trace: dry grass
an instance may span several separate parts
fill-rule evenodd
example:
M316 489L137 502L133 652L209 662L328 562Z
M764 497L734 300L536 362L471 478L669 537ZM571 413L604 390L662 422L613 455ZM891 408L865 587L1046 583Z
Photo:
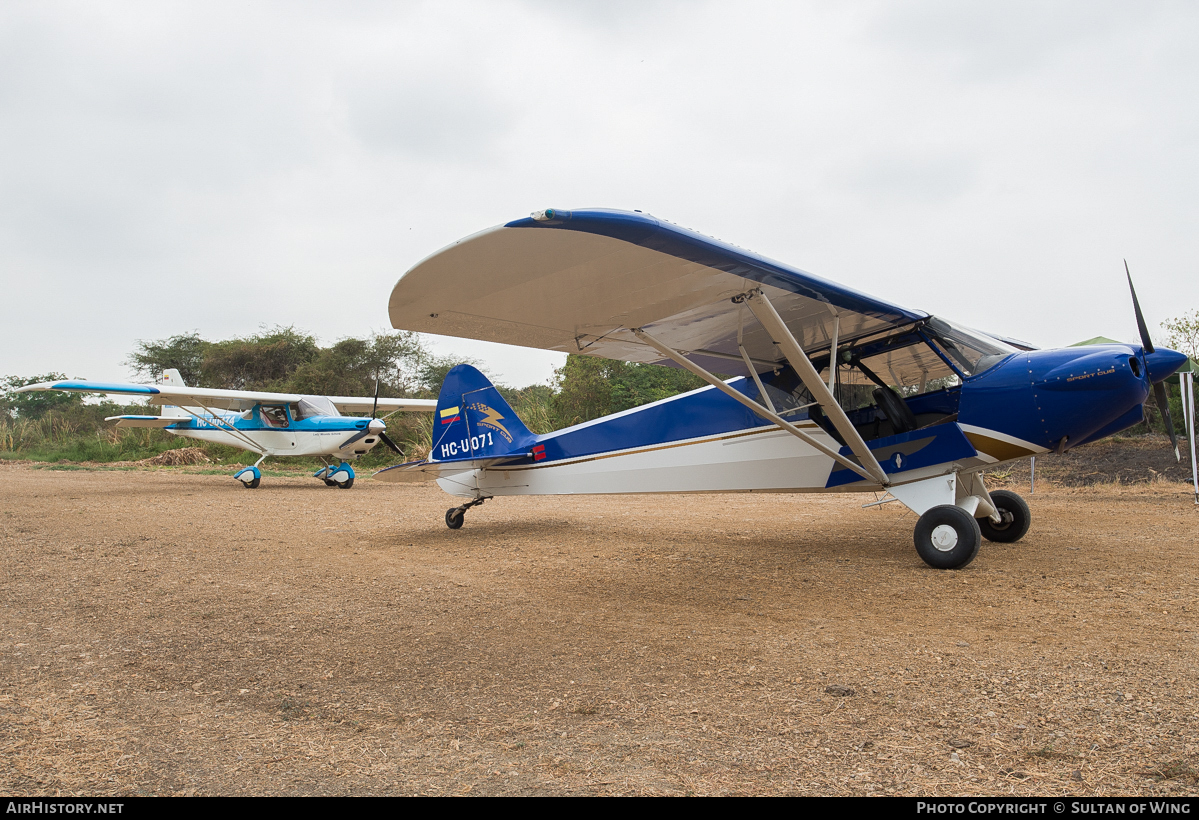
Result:
M151 458L144 459L136 463L148 466L193 466L213 463L201 448L195 447L183 447L165 451L158 455Z
M453 501L433 487L358 482L348 493L302 478L270 479L253 492L229 478L168 471L54 472L8 464L0 510L3 607L0 623L0 791L11 794L615 794L1194 795L1199 788L1196 713L1197 510L1183 484L1056 489L1038 483L1032 532L1018 545L985 545L978 561L959 573L926 569L910 545L915 517L893 505L865 510L850 496L723 496L498 499L470 512L463 530L446 530L441 517Z

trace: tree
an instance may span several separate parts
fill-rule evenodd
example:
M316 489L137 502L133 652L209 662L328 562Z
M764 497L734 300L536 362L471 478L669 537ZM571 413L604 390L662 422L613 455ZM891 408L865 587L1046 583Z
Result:
M1189 314L1185 313L1180 317L1169 319L1162 323L1168 334L1166 344L1170 348L1186 354L1193 359L1199 359L1199 310L1192 310ZM1170 412L1179 430L1185 430L1186 421L1183 415L1181 395L1181 384L1177 387L1167 383L1167 389L1169 397Z
M368 339L347 338L319 351L315 357L297 367L290 381L292 391L323 395L363 396L374 394L376 377L379 381L379 396L396 397L408 395L417 389L421 380L421 368L427 356L417 335L411 332L376 334Z
M28 377L9 376L3 379L2 411L9 416L30 420L42 418L49 411L64 412L69 409L83 405L83 395L79 393L67 393L56 391L38 391L26 393L15 393L18 388L31 384L66 380L65 374L49 373L40 376Z
M159 378L164 370L173 368L178 369L186 384L193 386L208 386L201 383L205 349L209 343L203 340L196 331L186 334L177 335L164 340L154 341L138 340L136 350L126 359L125 364L130 368L134 375L155 380Z
M416 371L415 386L424 395L437 396L448 372L459 364L469 364L484 373L490 379L490 375L485 372L482 363L474 359L457 356L453 354L441 356L425 354L418 364Z
M236 338L214 343L207 343L204 350L201 385L226 389L276 391L286 391L290 387L289 380L299 368L317 358L319 350L314 337L289 326L276 328L246 338Z
M612 399L612 386L610 382L613 368L616 363L612 360L570 354L562 368L556 369L554 375L554 395L551 408L561 425L567 426L591 420L611 413Z
M563 425L576 424L659 400L703 386L705 382L686 370L650 364L640 364L571 354L563 367L555 371L553 407L556 416Z
M1166 344L1168 348L1182 352L1193 358L1199 359L1199 310L1194 310L1189 313L1173 319L1169 319L1162 323L1168 334Z

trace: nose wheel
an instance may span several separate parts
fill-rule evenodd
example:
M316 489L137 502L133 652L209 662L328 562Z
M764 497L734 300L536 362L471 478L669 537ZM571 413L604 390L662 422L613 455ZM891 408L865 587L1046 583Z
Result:
M314 477L323 480L326 486L347 489L353 487L355 475L351 465L342 461L337 467L327 466L314 473Z

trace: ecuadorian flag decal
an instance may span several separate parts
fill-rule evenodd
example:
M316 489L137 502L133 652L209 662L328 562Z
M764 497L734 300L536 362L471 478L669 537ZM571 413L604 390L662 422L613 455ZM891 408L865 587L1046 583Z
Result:
M456 406L440 410L441 424L445 425L459 420L460 417L459 412L460 408L457 406Z

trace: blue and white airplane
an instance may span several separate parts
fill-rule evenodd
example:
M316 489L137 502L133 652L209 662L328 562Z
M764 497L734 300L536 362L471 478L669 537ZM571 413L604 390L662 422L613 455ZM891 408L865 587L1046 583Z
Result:
M1186 361L1182 353L1154 348L1137 306L1142 344L1039 350L872 297L638 212L546 210L465 238L425 259L403 275L390 296L390 319L397 328L638 362L683 367L708 382L708 387L544 435L532 434L483 375L465 364L451 371L440 389L430 458L386 469L375 477L396 482L434 476L444 490L467 501L445 513L448 527L461 528L467 509L504 495L714 492L883 492L877 503L900 502L919 515L914 538L919 557L935 568L959 568L974 560L982 540L1017 542L1031 525L1029 507L1015 492L987 490L981 472L1005 462L1069 449L1110 435L1142 421L1146 397Z
M326 464L313 475L329 485L349 489L356 478L350 462L370 451L380 441L399 454L401 449L386 435L386 422L375 417L381 410L389 415L398 411L433 411L434 400L323 396L187 387L177 369L167 369L159 385L101 383L75 380L39 383L23 387L15 392L52 390L132 396L163 407L161 415L124 415L107 418L119 427L158 427L173 435L219 443L260 454L258 461L234 474L247 489L261 485L260 464L270 456L317 456ZM344 416L340 413L372 413L370 418Z

